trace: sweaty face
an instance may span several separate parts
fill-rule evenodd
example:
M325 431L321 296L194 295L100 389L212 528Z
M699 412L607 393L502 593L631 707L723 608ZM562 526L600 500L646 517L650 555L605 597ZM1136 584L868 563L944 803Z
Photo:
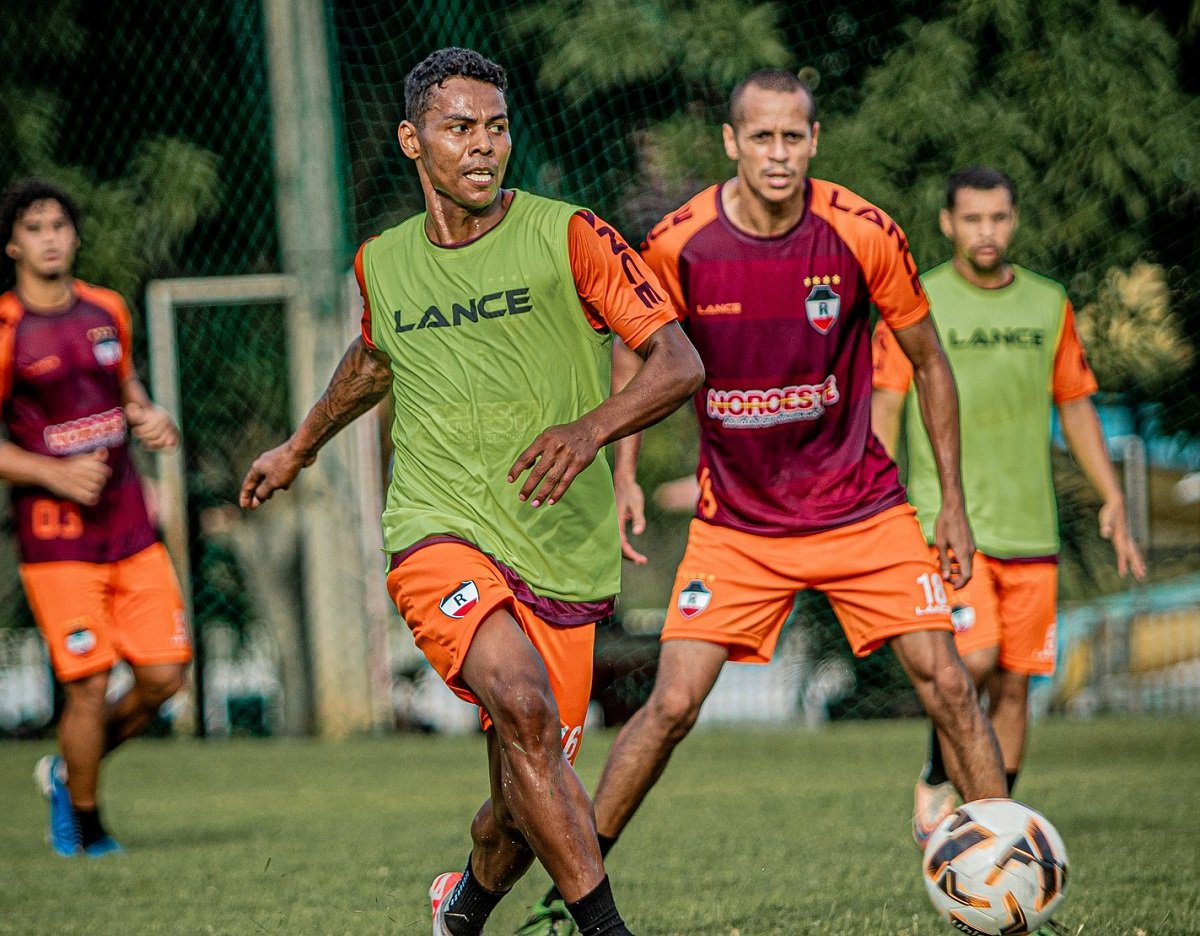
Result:
M791 93L773 91L751 85L744 89L740 102L738 126L727 125L723 128L727 156L737 161L739 182L758 198L768 202L783 203L802 195L809 162L816 155L819 124L809 121L810 101L803 91Z
M968 188L958 189L952 209L943 209L940 216L942 231L952 241L955 256L981 274L991 273L1002 266L1016 227L1017 213L1008 191L1003 186L985 190Z
M400 138L407 154L413 155L405 141L406 129L409 137L418 147L418 158L435 192L468 211L478 211L488 207L497 199L511 150L511 139L504 95L497 87L485 82L455 76L431 90L428 107L417 127L407 123L401 125Z
M70 273L78 243L76 229L58 200L46 199L31 204L17 219L6 251L20 270L48 279L64 276Z

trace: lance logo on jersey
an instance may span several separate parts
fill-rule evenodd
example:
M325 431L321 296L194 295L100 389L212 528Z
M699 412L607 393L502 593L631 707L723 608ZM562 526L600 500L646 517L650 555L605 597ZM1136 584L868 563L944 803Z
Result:
M698 579L692 579L680 593L677 604L681 616L686 619L690 619L698 615L706 609L710 603L713 593Z
M804 277L804 285L811 287L810 292L805 301L806 315L811 325L822 335L828 334L839 317L841 296L830 287L841 284L841 275Z
M442 599L439 605L440 610L449 617L459 619L463 618L479 603L479 593L474 581L463 581L456 590Z

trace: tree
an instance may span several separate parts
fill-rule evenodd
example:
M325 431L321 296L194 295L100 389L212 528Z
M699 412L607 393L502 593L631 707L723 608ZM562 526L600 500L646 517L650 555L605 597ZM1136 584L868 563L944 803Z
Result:
M83 219L84 239L77 270L81 277L111 286L134 303L144 281L169 263L184 237L217 207L219 188L216 155L180 139L152 133L137 141L124 175L102 179L92 166L68 161L63 155L70 82L86 78L86 40L89 34L80 21L82 0L54 0L38 5L15 5L0 21L0 49L4 50L6 65L0 84L0 175L6 181L28 174L46 175L66 187L78 201Z

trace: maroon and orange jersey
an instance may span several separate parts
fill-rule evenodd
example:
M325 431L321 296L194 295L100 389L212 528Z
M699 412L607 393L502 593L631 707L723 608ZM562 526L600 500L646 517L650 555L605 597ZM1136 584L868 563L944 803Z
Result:
M149 520L139 476L130 457L121 385L132 376L130 314L119 294L75 280L75 302L64 311L46 315L26 309L14 291L0 296L0 412L10 441L26 451L61 458L106 448L111 475L96 506L86 507L61 499L43 488L15 486L11 491L21 557L25 563L69 560L106 563L133 555L156 541L157 535Z
M694 400L700 426L698 518L757 535L783 536L818 532L857 522L906 501L897 470L870 428L872 302L892 328L908 327L928 314L928 304L903 232L886 214L843 187L811 178L806 188L804 217L793 229L778 237L758 238L735 228L723 211L720 185L706 189L656 225L643 246L643 255L681 312L684 327L705 363L706 381Z

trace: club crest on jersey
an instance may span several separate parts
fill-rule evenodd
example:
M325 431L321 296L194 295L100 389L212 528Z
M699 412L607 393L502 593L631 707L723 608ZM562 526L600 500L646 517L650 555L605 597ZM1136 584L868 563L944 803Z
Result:
M842 278L836 274L832 276L813 276L804 278L804 285L812 287L805 301L806 313L809 323L822 335L828 334L839 317L841 297L830 287L840 284Z
M117 339L99 341L93 345L93 352L97 361L103 366L107 367L115 364L121 360L122 354L121 345Z
M681 616L686 619L690 619L698 615L706 609L710 603L712 595L711 591L698 579L692 579L680 593L677 604Z
M474 582L469 580L462 582L459 588L442 599L439 605L440 610L449 617L460 619L466 616L475 606L479 600L479 595L477 587Z

